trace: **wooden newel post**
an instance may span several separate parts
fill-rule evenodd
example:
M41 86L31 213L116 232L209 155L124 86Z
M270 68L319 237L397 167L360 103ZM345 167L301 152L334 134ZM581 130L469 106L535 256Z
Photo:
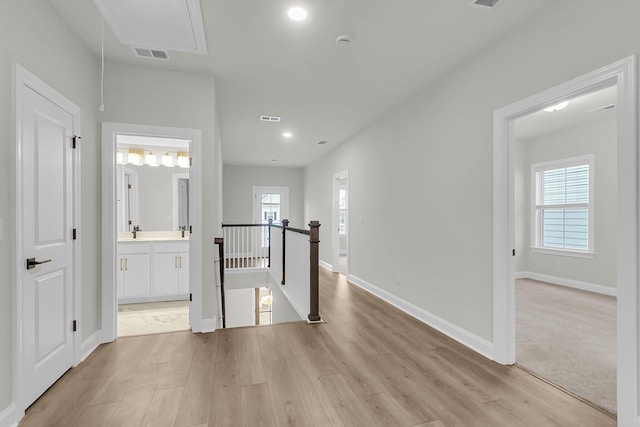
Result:
M286 261L286 228L289 224L289 220L287 219L283 219L282 222L282 279L281 284L285 286L285 281Z
M218 245L219 253L219 258L220 280L220 286L221 290L220 292L222 312L221 314L222 320L222 328L226 328L225 309L224 279L225 262L224 255L224 238L214 238L214 244Z
M307 319L312 322L317 322L321 320L319 313L319 231L320 224L319 221L311 221L309 225L310 229L310 298L310 312Z

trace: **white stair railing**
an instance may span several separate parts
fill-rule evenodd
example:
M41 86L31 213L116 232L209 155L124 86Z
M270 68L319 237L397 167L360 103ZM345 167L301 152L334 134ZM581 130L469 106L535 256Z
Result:
M268 240L269 224L241 224L239 225L223 225L224 247L225 251L224 255L225 265L225 269L254 269L267 268L268 264L268 258L269 244Z

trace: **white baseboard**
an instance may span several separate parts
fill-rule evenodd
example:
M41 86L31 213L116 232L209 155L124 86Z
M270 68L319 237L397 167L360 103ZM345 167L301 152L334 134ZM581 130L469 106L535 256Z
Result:
M11 402L11 405L5 409L0 413L0 427L18 427L18 420L16 419L16 415L15 404Z
M526 271L524 272L515 272L515 279L528 279L540 281L558 285L610 296L617 297L617 288L614 288L606 286L554 276L531 272Z
M404 300L353 275L348 275L347 280L394 306L415 318L441 332L473 350L490 359L493 360L494 348L493 343L475 335L464 329Z
M201 330L197 332L205 333L214 332L218 327L218 320L215 318L212 318L208 319L202 319L200 323L201 329Z
M102 342L101 339L102 331L98 330L81 343L81 362L85 360Z
M319 260L319 266L322 267L331 272L333 272L333 269L332 264L330 264L322 260Z

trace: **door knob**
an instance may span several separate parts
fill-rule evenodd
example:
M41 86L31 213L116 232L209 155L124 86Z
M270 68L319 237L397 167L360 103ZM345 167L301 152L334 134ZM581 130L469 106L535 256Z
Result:
M38 265L50 262L52 261L51 259L40 261L36 261L35 258L28 258L26 261L26 269L29 269L27 270L33 269Z

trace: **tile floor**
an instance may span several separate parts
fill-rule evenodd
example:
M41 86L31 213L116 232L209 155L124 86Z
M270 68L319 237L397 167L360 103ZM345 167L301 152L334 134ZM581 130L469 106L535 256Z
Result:
M174 301L130 304L122 304L118 306L118 337L152 334L189 330L189 302L185 300L183 301Z

